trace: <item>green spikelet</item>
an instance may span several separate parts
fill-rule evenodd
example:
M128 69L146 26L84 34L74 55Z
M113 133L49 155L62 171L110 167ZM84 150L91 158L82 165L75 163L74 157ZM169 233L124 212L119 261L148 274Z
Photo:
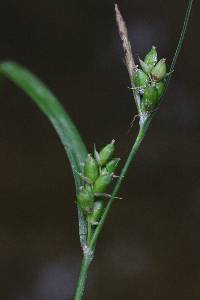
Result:
M159 98L163 95L165 88L165 83L164 85L163 81L161 81L157 83L156 82L155 86L158 92L158 96Z
M160 81L166 77L167 71L166 61L165 59L161 59L152 70L151 73L152 77L154 81Z
M112 142L104 147L99 153L99 162L102 167L111 159L114 153L115 149L115 140L112 140Z
M147 74L140 69L138 69L135 73L133 77L133 82L135 87L139 88L143 88L146 87L146 86L149 82L149 78Z
M104 202L101 200L97 200L99 201L95 201L92 213L91 214L89 217L89 222L93 225L97 225L100 220L104 210Z
M94 194L90 186L88 184L85 188L81 188L81 189L77 196L78 203L82 210L86 213L90 213L92 211L94 203Z
M157 55L157 51L155 46L152 46L152 49L148 52L146 56L145 55L144 63L152 69L155 65L156 64L158 59Z
M114 173L118 166L120 161L120 158L116 158L114 159L113 159L109 162L106 164L106 168L107 172L112 173Z
M151 85L145 89L143 97L141 103L141 110L143 113L146 112L151 112L156 108L158 101L158 92L155 86L151 86Z
M99 170L97 161L93 158L91 154L88 154L87 158L84 165L84 176L89 179L91 183L94 183L98 177L99 173Z
M102 193L106 192L106 191L110 185L112 181L113 174L107 173L108 174L100 175L94 184L94 193Z

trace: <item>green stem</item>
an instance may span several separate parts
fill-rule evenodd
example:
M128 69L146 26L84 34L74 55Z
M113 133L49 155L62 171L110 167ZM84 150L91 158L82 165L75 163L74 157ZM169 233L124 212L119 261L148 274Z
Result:
M170 71L171 73L174 69L179 55L182 48L186 33L190 17L193 3L193 0L189 0L185 16L183 25L181 31L181 32L178 43L173 59L170 67ZM168 86L172 75L169 75L167 83L167 87Z
M150 124L152 117L153 116L149 116L146 120L141 127L139 131L138 135L125 164L122 170L114 189L111 197L106 207L103 215L100 222L95 231L90 242L89 247L92 249L94 249L96 245L96 242L102 230L104 224L110 211L112 205L119 190L123 180L130 166L130 165L134 158L138 150L141 143L145 136Z
M87 279L87 275L90 264L92 260L92 259L91 255L84 255L82 261L79 277L75 293L74 300L81 300L84 292L86 280Z

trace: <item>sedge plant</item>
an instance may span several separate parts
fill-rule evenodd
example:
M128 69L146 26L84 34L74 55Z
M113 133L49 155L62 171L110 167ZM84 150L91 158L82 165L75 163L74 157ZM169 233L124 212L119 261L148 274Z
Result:
M130 79L133 96L138 111L139 127L138 134L134 142L127 159L121 171L120 176L116 176L115 172L120 162L120 158L115 158L115 141L113 140L99 151L94 147L93 153L89 153L77 128L54 94L34 75L28 70L13 61L0 62L0 76L9 79L27 94L47 117L56 131L63 145L70 162L75 184L76 196L76 202L78 214L80 243L83 251L83 257L76 289L74 299L79 300L83 297L89 266L94 258L97 243L104 224L110 212L113 202L117 200L118 192L130 166L148 130L150 124L160 105L168 86L173 72L175 68L176 62L183 44L193 4L193 0L189 0L183 25L177 47L170 68L167 67L166 59L163 58L159 59L156 47L152 46L151 50L147 53L143 60L139 58L139 67L135 62L128 36L127 28L117 5L115 5L116 19L125 54L125 63ZM108 194L108 189L112 184L114 187L112 193Z

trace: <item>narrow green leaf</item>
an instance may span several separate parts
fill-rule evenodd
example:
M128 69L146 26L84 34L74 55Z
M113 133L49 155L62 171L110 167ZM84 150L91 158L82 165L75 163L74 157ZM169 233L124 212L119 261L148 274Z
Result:
M77 189L82 185L82 181L78 173L82 171L82 165L85 160L87 155L87 151L82 139L79 133L71 119L62 106L58 100L48 88L34 75L29 71L20 65L13 62L0 62L0 75L4 76L10 80L14 83L28 95L30 96L40 109L47 117L52 124L58 135L64 147L69 159L75 180L76 188ZM86 233L86 229L83 215L79 208L79 229L80 239L84 245L84 237Z

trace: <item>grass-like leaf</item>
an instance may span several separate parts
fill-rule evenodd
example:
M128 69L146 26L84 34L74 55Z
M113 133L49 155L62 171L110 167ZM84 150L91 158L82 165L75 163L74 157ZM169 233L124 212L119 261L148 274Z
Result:
M87 151L82 139L79 133L71 119L62 106L58 100L50 90L34 75L29 71L20 65L13 62L2 62L0 65L0 75L10 80L14 83L28 95L37 105L50 121L57 133L64 147L70 162L72 169L75 181L76 189L80 187L81 183L81 179L77 172L82 172L81 167L87 155ZM81 240L85 235L84 217L79 209L79 224L80 234Z

